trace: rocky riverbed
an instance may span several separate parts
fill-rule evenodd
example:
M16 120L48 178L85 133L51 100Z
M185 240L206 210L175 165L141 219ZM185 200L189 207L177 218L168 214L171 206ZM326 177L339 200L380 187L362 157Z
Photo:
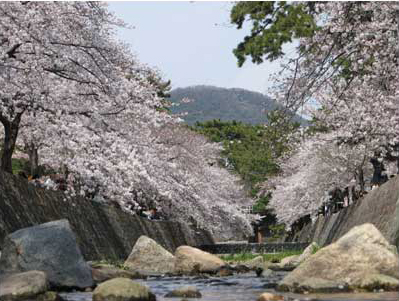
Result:
M186 285L192 285L198 288L202 295L202 298L196 300L213 301L255 301L261 293L268 292L285 296L287 300L310 301L308 300L338 301L399 301L399 292L362 293L332 294L297 295L293 294L283 294L275 292L273 288L288 272L274 272L268 279L256 277L254 273L241 274L227 277L212 277L205 279L201 279L198 277L151 277L146 280L135 280L149 287L156 296L158 301L169 301L182 300L182 298L165 298L164 296L169 292L178 287ZM92 293L85 293L77 292L73 293L60 294L67 301L92 301Z
M56 292L69 301L128 301L183 300L194 297L206 301L284 301L338 300L399 301L399 259L396 247L389 244L379 231L370 223L355 227L336 242L318 250L314 244L309 245L302 254L286 257L279 262L265 261L263 256L258 256L250 261L238 262L226 262L214 255L189 246L178 246L173 255L150 238L143 236L138 239L131 253L124 263L86 262L80 251L72 230L67 220L60 220L16 231L6 237L2 256L0 258L0 300L9 301L61 301Z

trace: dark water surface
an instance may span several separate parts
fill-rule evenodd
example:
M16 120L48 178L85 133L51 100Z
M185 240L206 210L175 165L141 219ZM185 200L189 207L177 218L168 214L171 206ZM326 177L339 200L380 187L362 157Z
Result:
M270 292L275 293L273 287L284 277L285 273L280 273L273 273L268 279L255 277L254 274L243 274L220 278L213 277L205 279L193 277L188 278L186 277L150 278L146 280L137 280L137 282L147 285L156 296L158 301L179 301L183 298L164 298L163 296L168 292L178 287L185 285L192 285L197 287L202 294L202 299L190 299L190 300L213 301L255 301L262 292ZM399 292L381 292L383 293L333 294L297 295L291 294L281 294L286 296L286 300L308 301L312 300L335 301L399 301ZM92 293L70 293L66 294L60 294L69 301L91 301L92 297Z

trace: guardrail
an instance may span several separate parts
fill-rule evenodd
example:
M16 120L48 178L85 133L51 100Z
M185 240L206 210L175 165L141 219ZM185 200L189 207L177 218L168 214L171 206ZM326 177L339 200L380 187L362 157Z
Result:
M275 253L287 251L301 251L305 249L310 243L285 242L287 243L230 243L218 243L210 245L201 245L196 247L202 250L214 254L228 254L251 253Z

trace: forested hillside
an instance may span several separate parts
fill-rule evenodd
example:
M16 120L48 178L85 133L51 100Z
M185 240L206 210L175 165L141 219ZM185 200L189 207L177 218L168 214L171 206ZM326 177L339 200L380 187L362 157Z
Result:
M264 123L267 121L266 112L270 111L277 108L277 104L269 97L260 93L237 88L230 89L211 86L199 85L201 86L192 86L184 88L178 88L171 91L171 101L175 103L180 101L185 98L193 101L186 103L184 102L177 106L172 106L171 111L177 114L187 112L187 115L181 117L189 124L192 125L197 121L201 122L215 119L219 119L223 121L229 121L236 120L244 123L255 124Z

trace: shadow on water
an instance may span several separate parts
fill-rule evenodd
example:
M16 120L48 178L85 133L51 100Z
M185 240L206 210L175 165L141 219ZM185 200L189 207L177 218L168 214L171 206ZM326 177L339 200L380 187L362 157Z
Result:
M179 301L183 298L164 298L163 296L168 292L178 287L185 285L192 285L197 287L203 295L199 300L208 301L255 301L261 293L266 292L276 293L273 289L280 280L284 277L285 273L280 273L273 273L271 277L267 278L258 278L251 274L244 274L221 278L212 277L208 278L194 277L171 277L163 278L151 277L146 280L138 280L137 282L147 285L156 296L158 301ZM318 294L306 295L284 294L285 300L298 301L314 301L318 300L323 301L399 301L399 292L383 292L383 293L331 294ZM92 297L92 293L69 293L61 295L68 301L91 301Z

